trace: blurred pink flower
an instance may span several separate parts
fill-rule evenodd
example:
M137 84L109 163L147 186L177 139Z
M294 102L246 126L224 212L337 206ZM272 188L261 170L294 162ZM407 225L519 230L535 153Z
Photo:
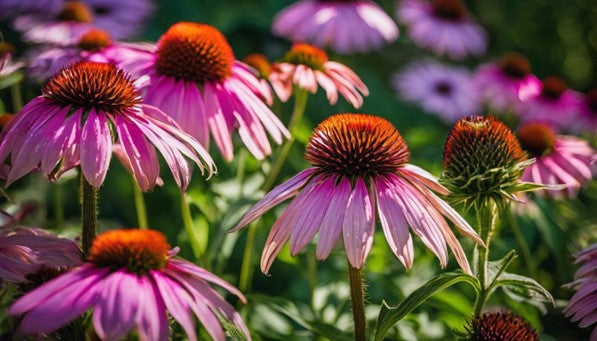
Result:
M261 271L268 273L273 261L284 245L290 240L290 251L293 256L301 251L319 231L316 255L321 261L327 258L337 240L342 236L347 258L354 268L362 268L372 245L377 211L387 241L391 249L406 268L411 268L413 261L413 244L409 227L439 259L442 267L446 267L448 256L446 242L454 253L461 268L467 273L471 272L465 253L443 216L450 220L465 234L478 243L482 242L470 225L454 210L433 192L444 195L449 192L430 174L417 166L407 164L410 154L405 142L391 123L380 117L360 114L339 114L330 117L321 123L312 134L306 149L306 158L313 166L280 185L267 194L245 214L233 231L237 231L285 200L295 197L271 228L261 259Z
M461 0L433 0L429 1L419 0L405 0L400 2L398 10L398 17L401 22L408 26L408 34L415 44L441 56L445 55L452 59L459 60L471 55L478 56L485 54L487 43L486 34L482 27L474 22Z
M59 11L65 0L0 0L0 18L10 18L17 15L31 13L38 13L44 11L49 12Z
M77 245L71 240L59 237L37 228L25 227L21 227L14 230L0 229L0 279L3 280L20 283L28 281L26 276L30 274L35 274L43 268L52 269L62 269L77 266L82 263L82 254Z
M38 169L50 179L55 179L65 171L79 165L86 180L95 187L100 187L104 180L109 166L114 146L116 154L131 172L140 188L146 192L158 182L159 164L154 147L160 151L174 176L177 185L185 190L191 178L192 165L186 160L185 156L198 165L202 171L206 168L210 176L215 169L212 159L202 146L190 136L182 131L177 124L157 108L141 103L139 93L128 75L111 64L92 62L79 62L59 71L42 89L42 95L29 102L10 122L0 137L0 164L6 164L10 155L10 169L7 179L8 185L31 171Z
M571 322L578 322L581 328L585 328L595 324L597 321L597 244L593 244L588 247L576 255L576 259L575 264L580 264L579 269L575 272L574 281L568 284L567 286L576 290L563 313L568 317L572 317ZM591 333L590 340L597 340L597 324Z
M214 340L227 340L219 318L228 320L250 340L249 332L241 317L209 283L215 284L239 297L241 301L246 302L244 296L233 286L207 271L185 260L172 258L178 249L171 250L163 233L154 230L124 229L110 231L98 236L94 242L87 262L31 291L16 301L10 308L9 313L13 315L23 315L19 329L23 334L39 334L53 332L93 308L92 320L95 331L101 340L119 340L136 329L141 340L167 340L169 333L168 313L181 325L190 340L197 340L194 316L198 318Z
M468 116L477 113L481 108L476 89L473 85L471 73L464 68L451 67L432 61L424 61L410 64L400 73L394 77L394 86L401 98L419 104L424 110L437 116L446 123L453 123L462 117Z
M365 52L379 48L396 40L399 32L397 26L381 7L371 0L301 0L281 11L274 19L272 31L276 34L297 42L306 42L322 47L328 47L337 52L347 54L358 52Z
M556 135L548 124L534 122L521 125L517 132L517 136L523 149L532 157L537 160L526 168L521 178L522 181L548 185L563 185L567 188L555 190L536 190L536 194L557 197L563 197L567 193L569 197L573 197L577 194L580 187L590 182L593 177L593 172L591 168L591 158L595 157L596 153L589 143L579 138L568 136Z
M483 100L488 103L491 109L502 113L511 110L518 113L522 102L531 97L537 95L540 91L541 83L537 77L531 73L531 67L528 61L524 56L514 53L510 53L503 56L500 60L495 63L485 64L480 66L475 73L474 78L474 82Z
M567 128L577 133L587 133L593 135L597 134L597 88L594 88L585 94L579 104L578 115L575 119L568 120Z
M121 60L120 65L134 75L146 78L142 86L145 102L159 107L205 147L208 148L211 135L224 158L229 161L233 158L232 132L237 129L241 139L252 155L261 160L272 153L266 130L277 144L281 144L284 137L289 138L289 133L282 123L261 99L271 97L271 89L264 87L248 65L234 59L234 54L225 37L215 28L205 24L181 22L174 25L160 38L154 51L148 52L142 57Z
M336 103L339 92L354 108L360 108L363 103L363 97L369 94L367 87L357 75L348 67L340 63L328 60L327 54L319 48L303 43L295 43L290 50L284 57L282 61L273 64L269 78L274 90L281 101L286 102L292 94L295 85L313 94L317 92L319 85L325 90L328 100L332 105Z

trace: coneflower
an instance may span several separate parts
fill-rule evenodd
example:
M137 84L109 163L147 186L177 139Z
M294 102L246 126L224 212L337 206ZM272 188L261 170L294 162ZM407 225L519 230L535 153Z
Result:
M539 337L535 331L524 318L509 312L493 312L491 313L486 313L480 316L474 318L466 328L467 335L461 340L466 341L538 341Z

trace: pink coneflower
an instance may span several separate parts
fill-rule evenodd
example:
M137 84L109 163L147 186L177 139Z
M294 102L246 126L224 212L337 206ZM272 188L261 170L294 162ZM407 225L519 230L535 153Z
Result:
M154 8L149 0L86 0L84 1L64 1L61 7L48 9L37 12L26 12L16 18L14 22L14 28L23 33L23 39L30 42L43 44L72 45L78 41L82 34L95 27L106 30L116 39L130 38L138 33Z
M454 123L461 117L470 115L479 111L480 105L476 89L473 85L470 72L463 68L450 67L431 61L416 63L408 66L394 78L394 87L403 99L417 103L426 111L435 114L443 121L447 123Z
M0 19L9 18L16 15L36 12L49 11L58 11L61 7L65 0L0 0Z
M209 25L187 22L181 22L174 25L160 38L154 51L146 53L144 58L121 60L121 66L140 76L148 75L149 79L143 86L146 103L157 106L173 118L188 132L207 148L212 136L223 157L227 160L233 159L232 132L238 130L242 142L257 159L263 159L272 152L266 131L270 134L276 143L281 144L283 137L289 137L289 132L261 99L272 95L266 92L250 67L235 59L232 49L220 31Z
M42 90L42 95L29 102L15 117L1 134L0 155L0 164L6 163L10 155L10 170L7 180L7 185L37 168L50 179L56 179L65 171L79 165L86 180L94 187L100 187L106 176L114 146L120 151L117 155L133 175L140 188L146 192L156 184L159 174L159 164L154 147L160 151L172 172L179 187L185 189L191 179L192 165L184 157L190 158L203 171L206 167L210 175L215 169L212 159L199 143L181 130L178 125L157 108L142 103L139 93L128 75L111 64L92 62L79 62L62 70L49 80Z
M283 36L293 41L304 41L322 47L328 47L339 53L348 54L358 52L365 52L379 48L396 40L399 32L397 26L381 7L372 1L368 0L300 0L275 16L273 24L273 32L278 35Z
M521 104L520 113L524 121L541 121L549 124L556 129L566 129L578 114L579 105L582 101L582 97L580 93L568 88L566 82L559 77L552 76L542 79L540 90L535 96L531 96Z
M484 54L486 50L487 40L486 34L482 27L474 22L461 0L433 0L429 1L419 0L404 0L399 4L398 15L399 20L408 26L408 34L415 44L429 50L438 55L447 55L449 58L459 60L471 55L478 56Z
M37 273L43 268L50 269L62 269L77 266L81 264L82 254L77 245L71 240L59 237L37 228L22 227L14 230L0 230L0 279L18 283L27 282L26 276Z
M246 56L243 60L244 63L254 69L260 81L261 85L261 89L257 94L265 101L271 106L273 103L273 95L270 87L268 81L269 77L271 73L271 64L269 60L265 55L257 53L253 53Z
M551 127L544 123L528 123L523 125L518 129L517 136L523 149L531 156L537 160L525 169L521 179L524 181L547 185L566 185L565 189L545 191L541 190L536 193L560 197L564 196L567 192L569 197L575 196L581 186L585 185L592 179L591 160L596 154L588 142L576 137L556 135Z
M597 134L597 88L594 88L587 93L579 104L580 108L578 110L578 119L570 120L567 128L579 133Z
M33 54L28 70L31 76L44 81L51 77L61 69L77 61L91 61L107 63L116 63L117 61L129 58L134 58L140 53L147 53L147 47L141 44L119 43L112 41L108 32L98 29L91 29L80 37L76 44L69 46L59 46L43 50L42 52Z
M25 63L13 59L13 56L16 50L12 44L2 41L0 44L0 78L10 75L24 67Z
M141 340L168 340L169 326L167 313L181 325L190 340L197 340L194 314L214 340L227 340L219 318L228 320L250 340L250 336L246 326L239 315L209 283L215 284L237 296L245 303L245 298L237 289L213 274L185 260L173 258L179 248L171 249L164 235L160 232L153 230L123 229L106 232L95 239L87 261L80 266L35 289L19 299L11 306L9 313L13 315L23 315L19 329L23 334L39 334L53 332L93 308L92 322L96 333L103 340L119 340L136 330Z
M339 92L348 102L356 108L360 108L363 103L363 97L369 94L368 89L358 76L345 65L329 60L327 54L319 48L303 43L295 43L280 62L273 64L269 79L275 92L283 102L287 101L292 94L295 85L314 94L320 85L325 91L331 105L336 104Z
M523 56L515 53L508 53L495 63L485 64L479 67L474 76L474 81L484 101L486 101L492 109L501 112L512 110L517 112L522 102L528 98L540 93L541 83L536 76L531 73L531 66L527 59Z
M405 267L411 268L413 260L413 246L409 227L440 260L442 267L446 266L448 255L445 243L452 249L461 268L470 274L470 270L464 251L446 222L444 216L453 222L460 230L478 243L482 243L476 233L464 219L432 191L447 195L447 191L431 174L416 166L407 164L410 154L406 144L397 130L387 121L381 117L359 114L337 114L320 123L312 135L306 148L306 158L313 166L274 189L246 213L234 230L242 228L282 201L296 196L272 227L262 254L261 269L266 274L273 261L286 242L290 239L290 251L294 255L301 251L319 230L319 236L316 255L320 261L327 258L337 240L342 235L347 257L353 268L361 269L372 244L377 210L386 239L392 250Z
M483 315L474 317L472 321L466 326L466 336L459 340L472 341L540 341L539 336L529 323L522 317L506 311L504 312L498 312L484 313Z
M565 316L572 317L571 322L578 322L580 327L585 328L597 323L597 244L593 244L588 247L576 255L576 259L575 264L581 264L574 277L574 281L567 285L576 290L564 312ZM590 340L597 340L597 325L591 334Z

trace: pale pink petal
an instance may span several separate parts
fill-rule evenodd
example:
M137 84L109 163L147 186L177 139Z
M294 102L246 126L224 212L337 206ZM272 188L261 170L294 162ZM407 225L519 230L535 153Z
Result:
M344 213L347 207L351 192L351 188L350 181L344 176L335 187L330 195L331 199L325 215L320 225L320 230L316 253L317 259L322 260L326 259L329 255L334 245L338 239L342 230L344 223Z
M372 199L362 178L359 177L351 194L344 214L343 235L344 243L348 260L353 267L359 269L363 266L365 260L369 252L373 241L375 222L375 214Z

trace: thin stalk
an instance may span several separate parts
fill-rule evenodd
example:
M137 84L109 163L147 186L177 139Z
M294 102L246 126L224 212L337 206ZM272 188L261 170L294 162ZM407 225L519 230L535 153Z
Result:
M314 292L317 286L317 261L315 256L315 252L308 252L307 254L306 252L307 270L307 277L309 282L310 290L310 298L312 301L314 294Z
M200 243L197 235L194 230L193 221L190 209L190 204L187 194L183 192L181 194L181 209L183 224L186 233L188 237L195 256L198 260L202 254L202 250L200 248Z
M536 278L536 266L532 256L528 245L517 221L512 213L511 209L507 209L507 215L510 225L513 234L521 251L523 257L528 271L531 278Z
M250 290L251 282L254 270L252 265L253 261L252 256L254 252L254 243L258 225L257 221L249 225L247 235L246 245L244 250L239 282L239 290L242 292L246 292Z
M98 202L98 190L86 181L85 177L81 173L80 178L80 190L81 198L80 196L82 224L82 247L84 255L87 256L91 248L92 243L95 237L97 228Z
M141 190L138 186L133 177L132 180L133 191L134 201L137 217L138 225L139 228L144 229L148 229L148 221L146 208L144 199L143 194Z
M18 82L10 86L13 106L13 110L14 114L18 113L21 109L23 106L23 102L20 84L20 82Z
M364 306L364 289L361 269L354 268L350 263L348 263L349 271L349 278L351 295L352 309L354 325L354 333L356 341L366 341L367 338L366 333L366 320Z
M54 188L54 220L55 228L59 228L62 226L64 219L64 209L63 192L62 183L55 183Z
M239 184L239 196L242 196L244 189L244 181L246 174L246 164L245 166L247 154L246 148L245 150L244 148L239 151L238 160L238 165L236 177Z
M474 308L474 316L480 316L484 306L489 297L489 285L487 277L489 257L489 251L492 235L498 220L498 213L496 204L490 200L485 204L480 206L477 210L478 225L480 238L482 239L486 247L476 246L478 251L477 268L477 277L480 283L480 288Z
M303 116L305 111L308 97L308 91L301 89L297 89L295 93L295 100L293 112L288 127L291 137L285 141L276 157L276 158L262 186L262 190L267 191L272 188L281 170L295 140L295 131Z

